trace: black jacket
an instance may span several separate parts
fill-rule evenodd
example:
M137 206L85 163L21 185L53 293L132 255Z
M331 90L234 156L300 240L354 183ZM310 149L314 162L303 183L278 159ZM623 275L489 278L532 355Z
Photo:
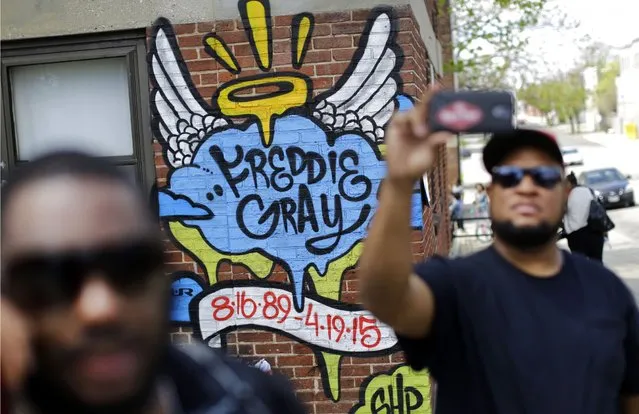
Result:
M220 352L202 344L174 347L169 350L165 371L166 375L174 385L179 414L303 414L307 411L297 399L288 380L278 375L269 376L256 369L224 355Z

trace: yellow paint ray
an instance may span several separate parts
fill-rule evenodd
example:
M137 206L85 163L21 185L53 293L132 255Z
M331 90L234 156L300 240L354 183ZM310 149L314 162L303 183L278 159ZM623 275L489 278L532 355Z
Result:
M361 254L363 246L363 242L358 242L350 251L343 256L329 263L325 275L320 275L316 267L311 267L308 272L314 283L317 294L322 297L339 300L341 293L341 286L344 273L347 269L355 266ZM342 359L341 355L323 352L318 356L322 358L324 363L319 365L325 367L325 374L328 382L330 394L333 401L338 401L340 397L340 366Z
M341 257L329 263L326 273L322 276L314 266L309 269L309 273L315 286L316 291L319 296L329 298L335 300L339 300L341 292L341 283L345 270L354 266L359 258L363 248L363 242L357 242L350 251Z
M378 147L383 158L386 154L386 144L379 144Z
M216 35L207 35L204 40L205 51L231 72L236 74L240 72L240 68L239 65L228 46L223 40Z
M257 0L249 0L246 4L246 10L247 22L249 26L251 35L251 41L257 54L256 57L261 68L265 70L269 69L271 65L269 49L271 45L270 27L270 23L267 19L267 9L263 1Z
M308 46L308 42L307 42L311 27L311 19L307 16L302 16L297 27L297 33L296 35L297 39L296 52L294 64L297 66L301 66L302 62L302 59L306 52Z
M218 265L221 261L226 260L247 266L258 278L265 278L270 275L273 265L273 261L258 253L236 254L225 254L216 250L205 241L201 234L197 229L186 226L179 222L173 221L169 223L169 230L177 242L184 247L187 252L199 260L208 278L210 285L217 284L217 271Z
M323 364L321 360L319 365L324 367L326 377L329 385L330 397L333 401L339 401L341 388L340 385L340 366L343 356L338 354L334 354L325 352L321 352L318 357L324 359Z

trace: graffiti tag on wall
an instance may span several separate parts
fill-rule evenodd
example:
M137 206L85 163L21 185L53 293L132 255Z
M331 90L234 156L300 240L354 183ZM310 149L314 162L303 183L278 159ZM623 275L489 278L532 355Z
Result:
M385 172L383 156L384 127L394 112L412 107L411 98L401 94L398 73L402 55L395 41L394 21L390 9L374 9L349 67L333 88L313 98L311 79L299 72L270 72L273 57L269 2L265 0L239 0L239 11L261 74L241 77L220 85L210 104L198 93L185 64L170 22L161 18L155 24L149 57L153 88L151 100L155 135L162 145L165 162L170 169L166 186L158 190L159 212L176 243L198 261L207 276L209 286L203 286L191 275L177 275L174 284L173 321L192 324L196 333L213 346L222 346L225 332L243 328L265 329L283 334L312 347L322 362L325 393L334 400L339 400L339 368L342 355L371 355L395 352L397 341L390 329L360 307L340 302L342 279L346 270L355 266L376 205L378 192ZM302 67L313 31L314 17L304 12L293 18L291 65L296 69ZM223 38L212 32L202 37L202 49L231 73L241 75L242 69ZM249 282L218 282L218 266L224 261L244 265L255 277ZM413 195L412 227L422 228L422 195L418 186ZM290 285L266 281L277 264L286 271Z
M360 393L360 403L353 407L350 414L430 414L432 411L430 403L431 391L429 382L425 380L425 373L412 370L409 366L401 365L388 372L377 374L368 378L362 386Z

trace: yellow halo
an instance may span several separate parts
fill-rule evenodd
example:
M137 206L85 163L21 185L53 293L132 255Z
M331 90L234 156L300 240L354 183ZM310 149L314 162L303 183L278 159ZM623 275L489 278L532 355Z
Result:
M217 100L220 110L225 115L231 117L249 117L257 119L264 146L269 146L272 140L273 117L284 114L289 109L302 106L306 103L309 97L309 78L302 74L290 73L286 75L273 76L273 74L262 74L229 82L219 89ZM267 87L277 87L275 91L254 95L245 96L238 94L249 89Z

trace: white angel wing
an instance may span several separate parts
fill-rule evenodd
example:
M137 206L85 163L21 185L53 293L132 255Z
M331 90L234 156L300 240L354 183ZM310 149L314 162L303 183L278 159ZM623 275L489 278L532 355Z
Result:
M226 119L213 113L210 108L203 100L190 80L190 75L186 69L182 69L174 51L177 45L172 45L165 31L161 27L156 34L151 56L152 74L156 85L152 93L151 99L156 135L163 145L167 160L174 167L190 164L195 151L204 138L208 136L214 128L223 126L229 123Z
M341 86L331 91L329 95L319 99L313 110L313 116L335 132L360 131L375 142L383 140L384 134L384 126L389 120L396 108L395 98L398 91L397 82L393 76L397 61L397 56L392 48L391 27L391 16L386 13L381 13L376 18L369 32L363 35L368 37L365 46L361 46L358 54L362 54L358 61L354 63L354 70L340 79Z

